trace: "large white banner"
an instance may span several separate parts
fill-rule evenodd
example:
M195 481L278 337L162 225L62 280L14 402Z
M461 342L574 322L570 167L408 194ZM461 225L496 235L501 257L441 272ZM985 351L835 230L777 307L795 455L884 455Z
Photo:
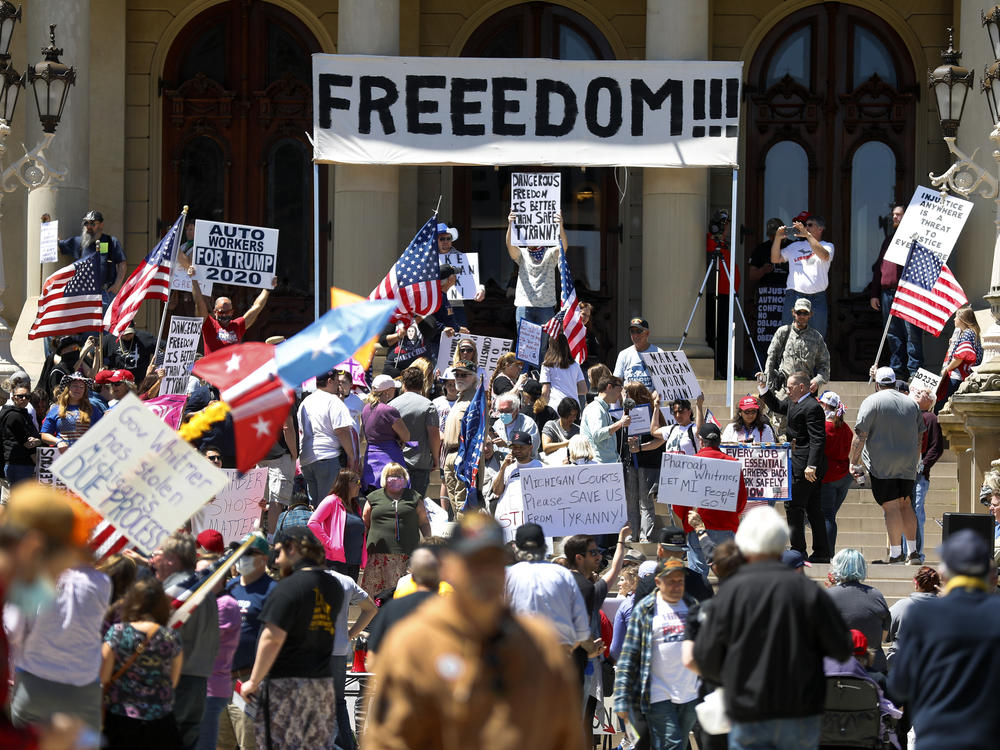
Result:
M895 232L884 259L901 265L905 264L913 239L917 239L920 243L934 252L944 261L948 259L967 220L973 206L972 202L956 196L943 195L938 191L919 185L914 193L901 221Z
M369 164L546 165L669 167L736 166L742 63L726 61L574 61L542 59L492 59L436 57L391 57L313 54L314 157L317 162Z

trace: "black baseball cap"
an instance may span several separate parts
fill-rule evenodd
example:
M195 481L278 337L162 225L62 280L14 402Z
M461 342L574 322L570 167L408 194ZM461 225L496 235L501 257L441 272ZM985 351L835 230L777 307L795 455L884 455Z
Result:
M509 441L511 445L515 445L532 446L532 442L531 435L525 431L517 430L510 435Z
M519 549L527 551L545 549L546 545L542 527L536 523L526 523L517 528L515 535L515 546Z
M629 331L633 328L639 328L648 331L650 330L649 324L647 320L641 317L635 317L630 320L629 325Z
M686 550L687 546L687 541L686 536L681 528L674 526L668 526L660 529L657 539L658 544L666 549L681 551Z
M454 525L448 544L449 549L459 555L465 556L474 554L484 549L504 549L504 542L503 531L499 525L493 518L482 513L467 513L461 521Z
M721 440L721 432L719 426L711 422L705 422L698 433L701 438L709 440Z

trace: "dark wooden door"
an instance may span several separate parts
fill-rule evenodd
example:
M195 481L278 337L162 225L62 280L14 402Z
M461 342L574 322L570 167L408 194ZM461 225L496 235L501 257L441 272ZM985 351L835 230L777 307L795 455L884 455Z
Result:
M855 6L831 2L811 6L789 16L768 34L748 69L748 153L745 221L753 243L763 240L765 222L773 215L787 223L802 209L822 215L828 223L824 238L836 247L828 291L830 310L827 338L836 379L866 377L881 334L880 315L870 309L866 285L894 204L907 201L914 188L913 149L918 88L912 61L897 33L880 18Z
M325 253L321 253L321 267L317 269L313 259L313 205L311 148L304 133L311 131L311 54L320 51L315 38L293 15L263 0L230 0L201 13L184 29L168 55L160 88L163 99L163 199L161 223L170 223L184 204L189 204L191 217L279 228L278 272L279 284L248 339L295 333L313 319L313 275L325 278ZM228 294L240 313L249 306L259 290L217 284L212 295ZM326 218L321 216L321 248L326 246ZM319 185L325 185L323 167Z

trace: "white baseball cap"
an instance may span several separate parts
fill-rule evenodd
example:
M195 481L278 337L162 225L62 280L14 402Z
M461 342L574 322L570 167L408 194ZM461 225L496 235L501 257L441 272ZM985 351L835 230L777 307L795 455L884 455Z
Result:
M401 384L390 376L385 374L380 374L375 377L372 382L371 391L378 392L395 388L400 388Z
M895 384L897 378L893 368L888 366L878 367L875 376L876 382L880 385L891 385Z

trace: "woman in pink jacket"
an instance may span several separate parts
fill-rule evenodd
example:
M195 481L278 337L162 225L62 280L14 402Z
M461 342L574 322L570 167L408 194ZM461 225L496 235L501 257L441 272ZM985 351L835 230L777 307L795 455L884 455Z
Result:
M360 514L358 500L361 484L360 476L354 471L342 469L335 480L330 494L320 502L308 521L308 527L324 545L328 567L358 580L361 568L365 565L367 559L365 526Z

